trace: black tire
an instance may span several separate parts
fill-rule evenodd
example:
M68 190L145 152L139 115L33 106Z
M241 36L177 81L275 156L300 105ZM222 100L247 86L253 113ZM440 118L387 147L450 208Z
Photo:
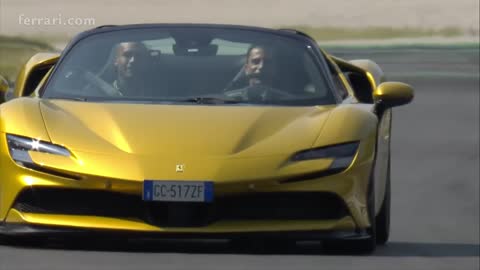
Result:
M385 245L389 238L390 230L390 224L391 198L390 163L390 157L388 161L387 174L386 185L384 198L382 206L379 213L376 217L376 240L377 244L381 245Z

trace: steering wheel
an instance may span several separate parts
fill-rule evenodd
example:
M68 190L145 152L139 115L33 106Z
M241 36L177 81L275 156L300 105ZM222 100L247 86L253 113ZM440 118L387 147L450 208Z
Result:
M107 82L102 79L91 72L81 67L73 67L68 70L64 78L69 81L73 84L86 84L82 89L84 91L89 91L93 90L96 92L109 97L117 97L122 96L120 92Z
M267 96L272 93L278 97L279 98L291 98L296 97L290 93L286 91L277 89L278 88L268 87L267 92Z
M295 96L285 91L274 88L270 86L264 85L252 85L254 86L249 86L245 88L229 91L223 93L228 96L238 96L250 101L272 101L295 97Z

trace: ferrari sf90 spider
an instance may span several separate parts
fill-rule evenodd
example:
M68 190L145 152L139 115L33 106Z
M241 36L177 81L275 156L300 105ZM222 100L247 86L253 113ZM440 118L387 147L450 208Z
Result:
M279 30L239 26L180 24L150 24L99 27L77 35L61 54L43 53L33 56L23 68L11 93L3 83L0 88L7 101L0 106L0 233L6 236L39 235L46 233L112 232L155 237L230 238L254 237L274 239L323 240L326 247L345 246L359 252L370 252L388 240L390 209L390 144L393 107L409 103L413 97L413 89L406 84L385 81L381 68L371 60L343 60L326 53L306 34L293 30Z

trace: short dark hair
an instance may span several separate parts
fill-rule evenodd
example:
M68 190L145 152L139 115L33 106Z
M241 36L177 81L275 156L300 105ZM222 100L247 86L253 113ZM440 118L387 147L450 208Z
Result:
M261 49L265 51L267 51L265 46L257 44L252 44L254 45L251 45L247 51L246 55L246 59L248 59L250 56L252 50L255 49Z

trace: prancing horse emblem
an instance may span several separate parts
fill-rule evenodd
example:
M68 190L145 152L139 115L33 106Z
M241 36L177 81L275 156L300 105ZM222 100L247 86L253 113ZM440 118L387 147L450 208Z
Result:
M177 164L176 167L176 172L184 172L184 164Z

